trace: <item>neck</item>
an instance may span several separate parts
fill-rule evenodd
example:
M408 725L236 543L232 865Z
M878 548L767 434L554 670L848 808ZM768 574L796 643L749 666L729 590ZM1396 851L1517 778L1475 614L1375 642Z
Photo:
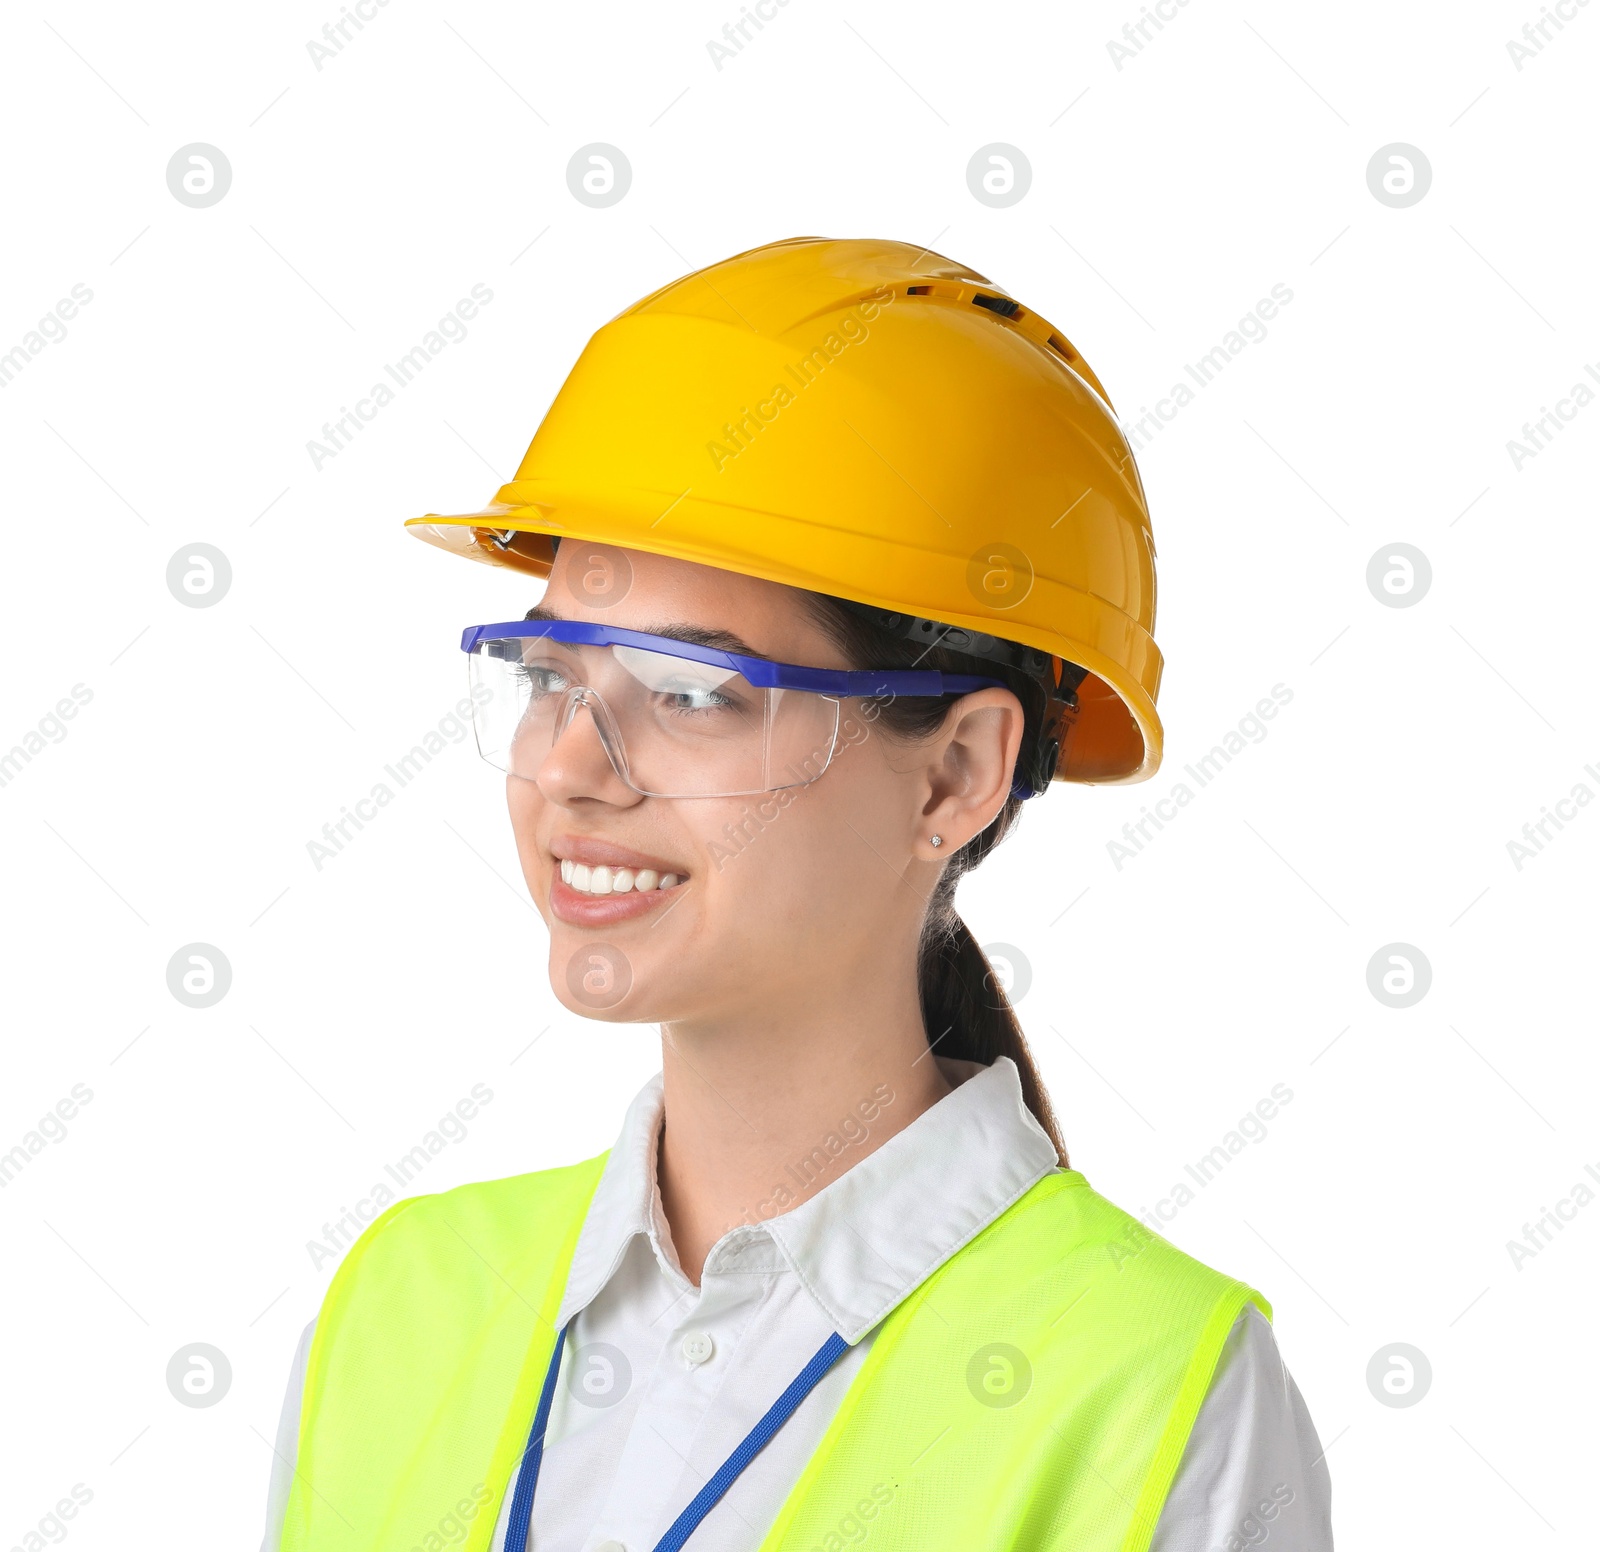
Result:
M726 1020L678 1021L662 1026L665 1117L658 1161L658 1183L678 1262L697 1286L710 1248L733 1226L778 1216L809 1199L920 1116L952 1088L929 1049L914 981L908 986L824 990L804 1005Z

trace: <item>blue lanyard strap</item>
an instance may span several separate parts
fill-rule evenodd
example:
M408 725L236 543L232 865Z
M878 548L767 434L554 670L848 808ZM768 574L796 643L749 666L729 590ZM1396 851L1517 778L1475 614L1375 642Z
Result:
M745 1468L769 1442L850 1345L837 1333L832 1334L659 1540L653 1552L680 1552L693 1532L725 1494ZM506 1552L525 1552L530 1528L532 1503L542 1458L544 1440L567 1329L563 1328L558 1334L517 1481L505 1541Z
M531 1510L542 1458L544 1441L567 1330L566 1325L557 1332L551 1361L545 1377L528 1442L521 1461L504 1544L505 1548L521 1552L527 1547L531 1524Z
M693 1531L728 1490L747 1465L766 1445L849 1346L839 1334L833 1333L777 1400L680 1515L656 1545L655 1552L679 1552Z

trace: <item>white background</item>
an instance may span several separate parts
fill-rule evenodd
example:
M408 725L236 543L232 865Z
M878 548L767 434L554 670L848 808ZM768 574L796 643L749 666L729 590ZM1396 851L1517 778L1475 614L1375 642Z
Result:
M0 1194L5 1344L0 1545L18 1543L77 1481L95 1494L68 1530L82 1547L253 1545L288 1360L331 1274L306 1248L477 1082L495 1098L419 1184L428 1189L570 1161L602 1149L656 1058L653 1032L583 1023L553 1000L494 771L455 743L320 872L306 847L465 693L459 629L526 609L537 588L417 544L404 517L475 509L507 478L587 335L630 302L692 268L789 235L897 237L965 261L1051 320L1084 351L1126 419L1165 392L1277 283L1294 301L1140 456L1159 543L1167 766L1145 787L1054 790L961 895L980 942L1015 945L1032 972L1021 1006L1079 1168L1134 1213L1148 1210L1277 1082L1294 1092L1278 1119L1166 1228L1178 1245L1268 1292L1281 1344L1328 1446L1342 1546L1575 1546L1591 1533L1598 1201L1517 1270L1506 1243L1600 1163L1591 981L1598 812L1587 806L1519 871L1506 844L1600 764L1592 631L1597 405L1517 469L1506 443L1600 363L1595 295L1594 108L1600 5L1582 10L1519 72L1506 51L1537 5L1190 3L1117 70L1107 48L1138 4L989 9L792 0L719 71L706 49L738 4L535 8L393 0L318 71L306 46L339 11L328 4L7 7L0 352L81 282L94 299L0 391L4 590L0 752L81 684L93 698L0 792L5 959L0 1152L81 1082L94 1098ZM495 298L420 378L319 472L306 446L478 282ZM1293 698L1270 727L1120 870L1106 845L1279 683ZM228 1355L233 1387L214 1408L180 1407L164 1380L169 1357L198 1341ZM628 196L597 211L568 193L568 159L596 140L621 148L634 171ZM234 981L211 1009L184 1008L167 990L168 960L197 940L223 950ZM225 199L195 210L168 193L167 161L191 141L220 147L234 175ZM214 608L182 607L165 584L169 558L198 541L229 557L233 585ZM1027 197L992 210L967 191L968 160L992 141L1019 147L1033 169ZM1398 541L1429 557L1433 586L1412 608L1384 607L1366 586L1368 559ZM1367 962L1391 942L1416 945L1433 967L1427 997L1398 1011L1368 991ZM1367 162L1391 141L1421 148L1434 176L1420 203L1391 209L1368 190ZM1428 1355L1432 1390L1405 1410L1378 1404L1367 1362L1396 1341Z

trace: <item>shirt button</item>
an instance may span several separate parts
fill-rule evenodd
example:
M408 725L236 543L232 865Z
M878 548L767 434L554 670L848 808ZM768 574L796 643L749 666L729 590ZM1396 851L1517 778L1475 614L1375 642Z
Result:
M626 1552L626 1548L622 1542L615 1540L607 1540L596 1547L593 1552Z
M710 1359L714 1352L714 1344L710 1336L704 1333L691 1333L685 1337L681 1345L681 1350L684 1358L690 1365L698 1366Z

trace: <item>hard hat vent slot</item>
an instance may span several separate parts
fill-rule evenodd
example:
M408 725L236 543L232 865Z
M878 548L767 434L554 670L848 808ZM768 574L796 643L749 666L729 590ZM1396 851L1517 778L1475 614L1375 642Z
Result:
M971 299L973 305L982 307L1004 317L1010 318L1020 310L1020 304L1009 298L979 294L975 294Z

